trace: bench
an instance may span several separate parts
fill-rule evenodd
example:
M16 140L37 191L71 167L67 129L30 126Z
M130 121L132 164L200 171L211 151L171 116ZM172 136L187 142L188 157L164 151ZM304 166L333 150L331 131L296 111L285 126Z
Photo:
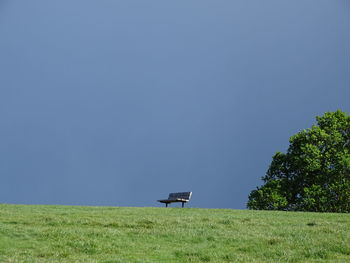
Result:
M158 202L165 203L166 207L168 207L168 204L175 202L180 202L182 203L182 207L184 207L184 203L190 202L189 201L191 197L192 193L193 192L180 192L176 193L170 193L168 199L157 200Z

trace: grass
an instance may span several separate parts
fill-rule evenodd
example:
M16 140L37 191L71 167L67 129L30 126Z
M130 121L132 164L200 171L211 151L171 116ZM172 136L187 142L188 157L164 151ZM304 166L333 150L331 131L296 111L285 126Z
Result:
M350 214L331 214L233 210L219 209L171 208L90 207L9 205L2 204L0 208L0 263L15 262L37 263L46 262L81 262L88 263L95 262L108 263L143 262L294 262L350 262Z

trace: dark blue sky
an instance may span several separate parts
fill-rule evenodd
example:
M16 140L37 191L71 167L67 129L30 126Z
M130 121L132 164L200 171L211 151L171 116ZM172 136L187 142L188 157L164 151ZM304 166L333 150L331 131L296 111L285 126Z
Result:
M287 150L289 137L298 131L313 125L315 116L338 108L350 113L350 4L348 0L286 1L277 0L199 1L69 0L52 1L42 0L0 0L0 203L96 205L131 206L161 206L154 201L176 191L193 191L192 207L231 208L244 208L250 191L261 184L260 178L264 175L275 152Z

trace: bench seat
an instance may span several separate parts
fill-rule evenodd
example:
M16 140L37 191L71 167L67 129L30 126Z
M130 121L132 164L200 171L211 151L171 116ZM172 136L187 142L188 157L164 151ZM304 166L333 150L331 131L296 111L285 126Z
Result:
M168 199L158 200L158 202L165 203L180 202L187 202L190 200L183 199L177 198L179 199Z

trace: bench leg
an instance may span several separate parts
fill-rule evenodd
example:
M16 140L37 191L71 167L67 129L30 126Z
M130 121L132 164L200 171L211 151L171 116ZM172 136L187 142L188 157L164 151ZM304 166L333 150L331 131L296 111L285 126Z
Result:
M184 206L184 202L182 202L182 209Z

